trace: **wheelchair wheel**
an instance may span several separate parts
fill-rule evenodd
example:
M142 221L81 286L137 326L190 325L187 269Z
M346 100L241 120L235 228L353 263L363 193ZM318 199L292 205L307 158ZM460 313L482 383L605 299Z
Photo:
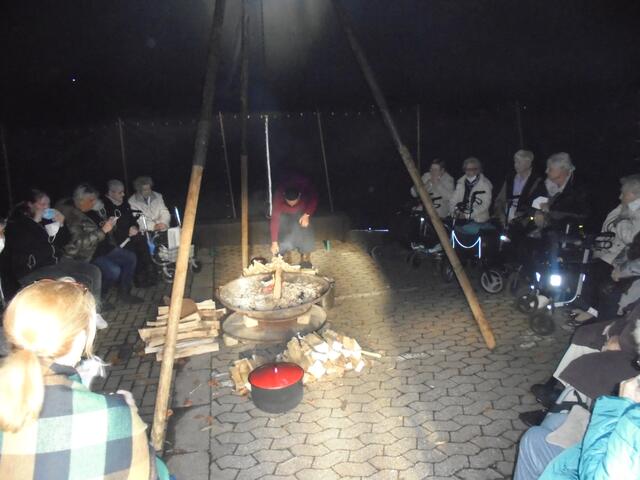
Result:
M199 273L202 269L202 264L200 261L193 259L190 263L190 268L191 272L195 273Z
M548 309L544 309L537 312L530 317L529 321L529 325L531 329L535 333L539 335L545 336L549 335L555 331L555 324L552 312Z
M445 283L450 283L453 281L455 274L453 268L451 264L447 259L443 259L440 263L440 272L441 276Z
M516 295L516 306L519 311L523 313L530 313L535 311L538 309L539 305L538 297L535 291L527 287L522 287Z
M376 245L370 249L370 254L373 259L377 261L383 260L384 256L383 249L383 245Z
M505 285L504 278L501 272L495 269L485 269L481 272L480 279L480 283L482 287L487 293L494 294L498 294L503 290Z

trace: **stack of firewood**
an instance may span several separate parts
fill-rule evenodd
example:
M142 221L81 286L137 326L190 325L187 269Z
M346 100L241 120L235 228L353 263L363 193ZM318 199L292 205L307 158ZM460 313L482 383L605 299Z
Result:
M310 383L325 378L338 377L349 371L361 372L370 362L369 358L381 358L380 354L363 350L355 339L338 333L332 330L326 330L320 334L315 332L299 337L294 337L288 342L286 350L276 360L295 363L304 369L305 373L303 383ZM250 389L248 378L250 371L265 363L266 359L254 356L250 359L246 358L235 361L230 370L230 375L235 385L235 391L239 394L247 394Z
M197 303L190 299L184 298L178 328L175 358L187 357L220 350L218 339L220 327L220 319L226 312L225 308L217 309L214 300L208 300ZM155 353L157 362L162 360L166 335L169 312L169 306L159 306L156 320L147 322L146 327L138 330L139 334L145 345L145 354Z

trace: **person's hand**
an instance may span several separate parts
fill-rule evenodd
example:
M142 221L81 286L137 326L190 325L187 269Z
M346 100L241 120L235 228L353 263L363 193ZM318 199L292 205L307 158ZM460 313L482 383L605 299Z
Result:
M628 399L636 403L640 403L640 377L634 377L623 381L620 383L619 394L620 397Z
M541 212L536 212L534 215L534 223L537 227L541 228L544 227L545 221L545 217L543 213Z
M271 247L271 252L273 255L277 255L279 252L279 246L278 242L272 242Z
M61 226L64 224L65 218L63 214L57 210L55 210L54 219L54 221L58 222Z
M115 393L122 395L124 397L125 401L129 406L134 407L136 406L134 397L133 397L132 393L126 390L119 390Z
M611 277L614 282L618 282L620 280L621 276L621 272L619 266L615 266L611 273Z
M310 216L309 215L305 213L300 217L299 222L302 228L307 228L309 225Z
M139 231L137 227L135 226L131 226L129 229L129 237L132 237L138 234Z
M114 227L117 220L115 217L111 217L107 220L106 220L101 228L104 233L107 234L112 231Z
M154 231L164 231L168 229L168 227L166 224L162 223L156 223L154 226Z
M603 351L620 351L621 349L619 341L620 336L612 336L605 344L602 350Z

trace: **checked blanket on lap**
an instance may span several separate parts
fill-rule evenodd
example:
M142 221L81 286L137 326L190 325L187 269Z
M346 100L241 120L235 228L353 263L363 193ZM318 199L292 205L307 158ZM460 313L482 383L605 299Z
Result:
M94 393L86 388L73 368L54 364L45 370L45 394L43 408L38 420L27 425L16 433L0 432L0 478L4 480L15 479L23 480L90 479L120 480L125 479L156 479L155 456L151 453L146 434L146 425L139 416L136 408L128 405L122 395L106 395Z

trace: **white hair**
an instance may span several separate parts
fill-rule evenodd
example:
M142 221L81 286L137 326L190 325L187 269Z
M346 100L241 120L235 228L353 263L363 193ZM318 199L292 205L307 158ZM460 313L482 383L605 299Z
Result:
M514 159L518 158L530 161L528 163L532 163L534 159L534 155L533 152L526 150L521 149L517 151L514 155Z
M565 152L558 152L560 153L555 153L550 156L547 161L547 173L551 167L555 167L563 169L569 173L575 172L575 167L573 163L569 154Z
M622 185L622 190L630 192L636 195L636 196L640 196L640 174L635 174L627 176L621 178L620 181Z
M98 191L89 184L81 184L76 187L73 192L73 199L76 203L83 200L86 196L93 196L98 197Z
M108 191L112 191L116 188L120 188L125 189L125 187L122 181L116 179L112 179L107 182L107 187Z
M475 164L479 168L479 172L482 172L482 165L479 159L475 157L469 157L464 160L464 161L462 165L463 172L470 164Z
M153 187L154 183L151 177L149 176L140 176L135 179L133 183L134 187L134 189L138 192L140 192L143 186L147 185L151 187Z

